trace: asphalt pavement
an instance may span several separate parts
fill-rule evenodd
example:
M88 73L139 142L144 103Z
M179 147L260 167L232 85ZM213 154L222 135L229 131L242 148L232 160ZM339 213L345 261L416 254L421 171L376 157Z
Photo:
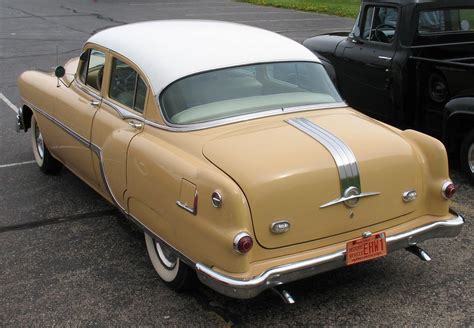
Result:
M184 18L225 20L239 22L272 30L299 41L316 34L334 30L348 30L352 24L351 19L266 7L261 7L225 0L179 1L133 0L0 0L0 326L104 326L117 325L162 326L231 326L362 325L472 326L474 322L473 228L470 219L474 217L474 189L453 169L452 175L461 188L453 203L453 207L468 218L462 233L457 238L446 240L432 240L423 244L434 260L427 263L404 251L395 252L380 260L337 270L287 285L298 303L289 307L270 291L250 300L237 300L224 297L203 286L193 291L178 294L168 289L157 277L148 259L142 233L85 184L65 169L57 176L44 176L33 162L30 133L17 134L14 129L16 105L20 104L16 79L21 72L30 69L49 70L80 53L80 49L89 36L101 29L126 23L156 19Z

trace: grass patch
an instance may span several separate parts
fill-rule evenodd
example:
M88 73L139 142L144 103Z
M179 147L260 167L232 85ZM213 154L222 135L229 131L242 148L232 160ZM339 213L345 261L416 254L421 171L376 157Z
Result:
M240 1L260 5L278 7L306 11L316 12L340 16L347 17L351 17L355 18L357 16L360 6L360 0L238 0Z

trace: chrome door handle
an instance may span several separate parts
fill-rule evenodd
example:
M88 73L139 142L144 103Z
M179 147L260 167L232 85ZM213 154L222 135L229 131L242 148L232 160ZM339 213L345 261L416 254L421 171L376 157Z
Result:
M93 100L89 103L94 107L98 107L100 105L100 101Z
M378 58L384 60L388 61L392 60L392 57L380 56L378 56Z
M132 120L133 121L129 121L128 123L132 128L137 129L141 129L143 127L143 123L141 122L136 121Z

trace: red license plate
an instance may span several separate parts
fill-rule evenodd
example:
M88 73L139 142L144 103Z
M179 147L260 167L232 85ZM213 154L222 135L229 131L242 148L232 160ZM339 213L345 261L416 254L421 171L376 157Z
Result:
M347 242L346 247L346 264L350 265L374 259L387 255L387 247L386 242L385 233L378 233L366 238L362 238L354 240Z

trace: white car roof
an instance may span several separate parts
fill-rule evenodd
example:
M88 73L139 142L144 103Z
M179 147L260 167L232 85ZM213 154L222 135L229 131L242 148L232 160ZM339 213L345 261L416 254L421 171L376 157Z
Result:
M301 61L319 62L318 58L309 50L302 45L290 39L273 32L258 28L240 24L217 21L189 20L163 20L129 24L115 27L99 32L91 37L88 42L102 46L123 55L138 66L146 74L155 95L160 94L163 89L173 82L186 76L201 72L227 67L266 62Z

